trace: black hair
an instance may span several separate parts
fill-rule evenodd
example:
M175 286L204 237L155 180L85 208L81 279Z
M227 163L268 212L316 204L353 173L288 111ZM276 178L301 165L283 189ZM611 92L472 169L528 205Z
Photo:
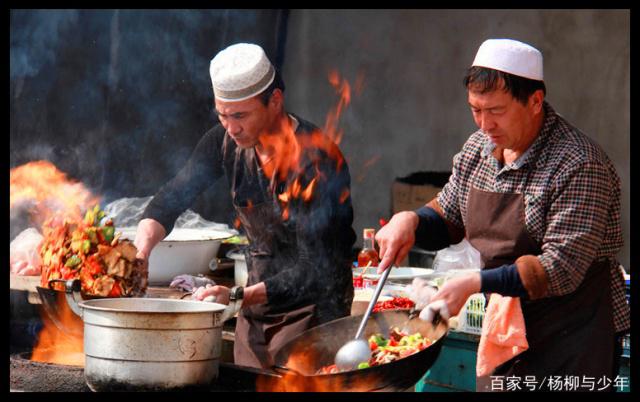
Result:
M257 95L259 99L266 107L272 94L275 89L280 89L284 93L285 89L285 85L280 73L276 68L275 72L275 76L273 81L264 91Z
M483 93L500 89L510 93L513 97L521 103L526 104L529 98L535 91L540 90L546 95L546 88L543 81L530 79L518 76L508 73L484 67L473 66L468 69L463 81L464 86L468 89L472 86L474 90L478 90ZM504 83L502 88L498 87L502 81Z

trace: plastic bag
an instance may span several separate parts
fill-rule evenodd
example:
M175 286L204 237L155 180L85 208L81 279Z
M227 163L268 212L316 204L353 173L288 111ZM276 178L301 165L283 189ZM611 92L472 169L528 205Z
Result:
M41 259L39 253L39 248L44 237L34 228L28 228L20 233L10 244L10 261L11 273L19 275L40 275L41 271Z
M460 243L451 246L437 252L434 261L433 266L435 273L448 273L452 274L464 270L480 270L483 266L483 265L480 253L464 238Z

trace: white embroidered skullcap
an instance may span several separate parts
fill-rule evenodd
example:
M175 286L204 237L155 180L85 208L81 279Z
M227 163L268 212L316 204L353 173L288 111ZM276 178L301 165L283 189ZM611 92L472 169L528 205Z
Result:
M260 46L247 43L239 43L230 46L219 52L210 62L210 73L215 97L223 101L241 101L257 95L266 89L273 81L275 77L275 69Z
M533 47L525 43L510 39L489 39L482 43L471 66L476 66L489 68L534 80L543 81L543 57L540 51Z

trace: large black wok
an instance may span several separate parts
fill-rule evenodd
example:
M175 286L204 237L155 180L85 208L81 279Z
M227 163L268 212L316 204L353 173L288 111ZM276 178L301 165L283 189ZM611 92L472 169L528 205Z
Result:
M448 329L447 321L443 320L435 325L416 318L409 320L409 310L395 310L372 313L364 330L365 339L375 333L380 333L388 338L390 327L408 328L410 333L418 332L433 341L431 346L410 356L383 365L333 374L316 374L321 367L333 364L335 355L339 348L354 337L363 315L342 318L308 330L289 341L275 356L276 370L284 374L283 380L294 383L296 390L311 391L393 391L405 390L417 383L433 364L438 356Z

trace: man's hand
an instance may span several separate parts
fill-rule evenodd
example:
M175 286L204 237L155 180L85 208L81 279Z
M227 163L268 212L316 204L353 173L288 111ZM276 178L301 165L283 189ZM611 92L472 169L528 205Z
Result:
M229 304L230 289L226 287L217 285L205 285L207 286L196 288L192 295L192 299L202 301L207 297L212 296L216 299L212 300L217 303L224 304Z
M415 231L418 225L419 219L417 214L412 211L403 211L394 215L389 222L378 231L375 237L376 241L379 246L379 251L381 259L377 272L380 274L392 264L400 264L408 254L415 242Z
M436 294L432 297L430 302L420 315L421 318L428 320L428 317L432 317L435 311L444 311L450 316L456 316L460 311L470 296L476 293L480 292L481 286L480 272L473 272L473 273L456 276L446 281Z
M166 232L163 226L158 222L152 219L147 218L140 221L137 227L136 236L134 241L137 251L136 258L140 259L147 262L152 249L166 236Z

